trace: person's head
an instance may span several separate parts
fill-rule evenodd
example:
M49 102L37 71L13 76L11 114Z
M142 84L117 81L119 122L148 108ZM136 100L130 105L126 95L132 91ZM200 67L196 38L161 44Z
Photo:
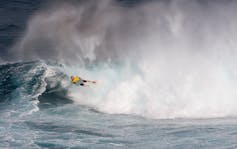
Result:
M71 79L75 78L73 77L75 76L71 76Z

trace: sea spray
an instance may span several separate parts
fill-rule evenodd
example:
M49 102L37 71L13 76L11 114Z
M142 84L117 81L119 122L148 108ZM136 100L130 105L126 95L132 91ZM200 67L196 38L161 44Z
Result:
M234 18L237 4L234 0L224 3L218 1L208 2L183 0L159 1L143 3L132 8L121 6L117 1L105 1L99 2L90 1L71 4L69 2L60 4L35 14L30 21L25 35L12 49L16 58L25 60L32 59L54 60L66 65L64 73L68 75L78 75L86 79L94 79L100 81L97 85L88 89L73 86L69 91L69 95L78 103L87 105L108 113L117 113L134 114L154 118L175 118L179 117L192 118L236 116L237 110L236 92L237 74L236 58L237 54L237 31L236 26L237 22Z

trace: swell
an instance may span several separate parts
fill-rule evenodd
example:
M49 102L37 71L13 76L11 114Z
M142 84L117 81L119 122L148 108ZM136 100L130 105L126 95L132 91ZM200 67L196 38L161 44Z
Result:
M63 80L68 79L66 75L59 71L56 66L51 66L42 61L34 61L32 62L21 62L17 63L7 64L0 65L0 74L1 72L0 80L0 98L1 114L5 113L3 116L11 115L16 117L15 112L20 117L28 115L39 110L40 108L56 106L68 103L73 103L67 96L67 87L61 85Z
M13 94L22 94L23 96L23 92L27 95L33 95L34 97L35 91L31 89L36 84L37 80L42 74L44 70L39 70L38 74L31 74L34 72L31 72L34 67L37 64L34 62L26 62L22 63L4 64L0 66L1 77L0 88L0 95L2 100L1 101L9 100L12 99ZM16 90L21 90L22 88L22 92L20 93L15 93L18 91Z

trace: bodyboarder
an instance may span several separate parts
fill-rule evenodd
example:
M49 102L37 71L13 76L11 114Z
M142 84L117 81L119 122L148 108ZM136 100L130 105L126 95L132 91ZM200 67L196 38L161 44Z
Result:
M83 79L78 76L71 76L71 83L82 86L86 87L90 85L86 84L87 83L91 83L96 84L96 81L87 80Z

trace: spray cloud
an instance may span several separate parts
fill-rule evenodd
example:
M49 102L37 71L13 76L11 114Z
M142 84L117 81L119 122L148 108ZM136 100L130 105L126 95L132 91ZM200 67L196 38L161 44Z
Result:
M237 76L237 65L236 61L237 51L237 30L236 28L237 22L234 18L237 6L237 2L233 1L223 2L210 0L205 2L196 0L192 1L186 0L159 1L143 3L139 5L131 7L125 7L114 1L104 0L99 2L91 1L70 4L64 3L36 13L31 19L25 35L13 48L16 58L23 59L38 59L57 60L69 64L75 64L80 65L80 72L100 80L104 83L104 88L102 93L95 92L92 97L88 97L86 104L92 105L101 110L111 113L131 113L156 118L191 117L208 117L231 116L236 115L237 111L237 94L236 90ZM97 64L99 63L104 65L95 71L87 70L85 64ZM122 63L122 67L110 65L118 62ZM78 94L74 96L82 96Z

